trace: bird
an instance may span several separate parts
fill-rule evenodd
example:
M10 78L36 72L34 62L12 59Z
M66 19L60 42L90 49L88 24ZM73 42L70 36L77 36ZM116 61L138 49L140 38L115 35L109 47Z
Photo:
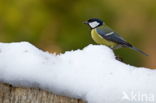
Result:
M100 19L98 18L91 18L84 22L84 24L86 24L90 27L91 31L91 36L94 41L98 44L105 45L109 47L114 50L120 48L129 48L142 54L146 56L148 56L148 54L147 54L141 50L137 48L128 42L121 36L115 31L108 26L106 25L107 24Z

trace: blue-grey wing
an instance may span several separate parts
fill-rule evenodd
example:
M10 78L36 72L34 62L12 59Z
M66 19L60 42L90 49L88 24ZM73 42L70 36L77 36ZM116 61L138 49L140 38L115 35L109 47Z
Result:
M124 46L132 47L132 45L124 40L124 38L123 38L115 32L114 32L110 29L105 29L107 30L103 29L99 29L97 28L96 30L98 34L99 34L105 39L116 43Z

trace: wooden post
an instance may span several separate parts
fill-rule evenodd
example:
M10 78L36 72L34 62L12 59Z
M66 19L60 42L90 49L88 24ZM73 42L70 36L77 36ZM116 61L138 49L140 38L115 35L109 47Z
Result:
M10 85L2 83L0 83L0 103L84 103L84 102L80 100L67 97L61 96L56 95L43 90L31 88L24 88L14 87Z

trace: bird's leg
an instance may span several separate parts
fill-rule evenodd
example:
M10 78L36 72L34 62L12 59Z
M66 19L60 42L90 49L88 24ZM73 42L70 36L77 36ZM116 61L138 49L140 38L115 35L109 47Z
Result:
M116 58L116 60L123 62L123 58L122 58L118 55L114 58Z
M113 51L117 49L122 47L122 45L118 45L114 47L111 47L111 48ZM115 58L117 59L115 60L118 60L122 62L123 62L123 60L118 54Z
M122 47L122 45L118 45L114 47L111 49L115 50Z
M112 49L113 51L117 49L122 47L122 45L116 45L118 46L112 47ZM117 59L115 60L118 60L122 62L123 62L123 59L118 55L114 57Z
M114 46L111 47L110 45L110 47L113 51L117 49L123 47L121 45L118 45L114 47ZM123 62L123 59L118 55L119 56L115 56L116 60Z

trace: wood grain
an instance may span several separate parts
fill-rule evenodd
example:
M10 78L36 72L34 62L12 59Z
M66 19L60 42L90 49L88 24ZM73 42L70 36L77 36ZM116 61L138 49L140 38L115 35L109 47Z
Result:
M68 98L70 97L59 96L52 93L50 93L46 91L38 89L30 88L26 88L14 87L10 85L2 83L0 83L0 103L86 103L78 99Z

